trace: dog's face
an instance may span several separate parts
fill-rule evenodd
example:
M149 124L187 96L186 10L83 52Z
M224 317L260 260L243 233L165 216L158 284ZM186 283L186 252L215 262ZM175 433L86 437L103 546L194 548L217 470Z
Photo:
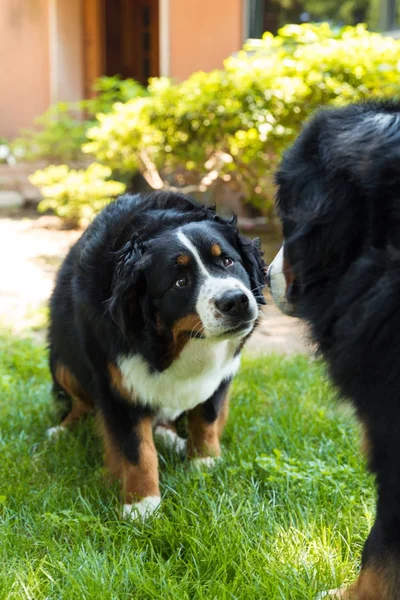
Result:
M295 284L294 276L292 270L285 254L285 245L283 244L280 250L275 258L269 266L267 276L270 289L275 302L281 311L288 315L294 315L296 311L296 308L292 298L291 290Z
M309 123L285 155L277 175L278 192L277 207L283 226L284 243L280 253L269 268L269 280L273 297L284 312L307 318L328 311L339 292L342 298L359 294L378 272L370 267L378 253L384 255L388 247L399 247L397 222L398 172L399 109L390 104L376 104L372 103L319 112Z
M158 327L170 329L174 336L185 334L193 337L222 338L246 337L252 330L258 315L258 306L255 294L256 290L251 289L252 268L245 269L246 257L237 245L230 229L213 223L205 222L185 225L150 241L144 254L146 287L149 302L153 305L157 316Z
M189 339L237 340L239 345L253 330L259 314L259 305L266 304L262 292L266 278L266 268L258 242L247 239L238 232L235 221L230 222L216 216L213 210L195 205L196 213L183 214L171 208L145 214L146 222L142 225L140 239L135 232L116 254L113 282L113 293L108 305L110 314L125 336L140 350L139 344L145 343L149 354L160 350L163 338L168 347L167 356L177 356ZM186 198L183 207L188 207Z

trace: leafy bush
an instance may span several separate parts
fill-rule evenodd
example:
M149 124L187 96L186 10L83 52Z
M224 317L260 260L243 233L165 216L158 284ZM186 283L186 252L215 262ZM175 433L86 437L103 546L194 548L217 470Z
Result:
M35 119L35 128L22 130L20 136L12 143L11 148L15 157L27 161L42 160L62 162L78 162L85 158L81 151L81 146L86 140L86 133L89 127L93 126L97 112L108 113L115 102L126 102L130 99L147 94L145 88L132 79L121 80L119 76L112 77L102 77L95 81L93 88L97 95L93 98L74 103L60 102L52 106L42 115Z
M10 160L11 156L11 151L10 149L8 140L5 138L0 136L0 164L7 164Z
M276 37L267 33L256 46L252 45L225 61L225 69L209 73L197 72L180 84L174 84L166 78L152 79L148 96L133 99L124 104L116 103L109 114L98 115L98 123L88 131L89 142L83 149L95 155L97 160L123 173L141 172L153 187L186 183L190 189L204 190L219 183L231 186L243 192L244 197L267 213L271 211L273 194L272 174L283 151L298 133L302 123L316 109L323 105L338 105L365 99L398 96L400 89L399 65L400 57L400 41L367 32L364 26L347 27L335 32L325 23L320 25L289 25L281 29Z
M79 119L78 106L74 112L72 104L60 102L50 107L43 115L35 119L35 129L22 129L20 137L13 141L11 145L13 153L16 157L26 161L41 160L62 160L66 162L77 161L82 158L81 147L85 140L85 135L89 126L87 122Z
M93 162L86 170L78 170L70 169L65 165L50 166L43 170L36 171L30 178L31 183L39 187L44 197L39 206L39 210L43 211L51 209L71 227L88 224L93 217L114 197L124 192L125 185L119 182L106 179L111 176L111 169Z
M96 94L93 98L81 101L81 106L87 111L89 115L95 116L99 113L105 113L110 112L114 104L118 102L126 102L137 97L144 96L148 93L145 88L135 80L128 78L123 80L118 74L114 76L104 76L97 79L93 86L93 90Z

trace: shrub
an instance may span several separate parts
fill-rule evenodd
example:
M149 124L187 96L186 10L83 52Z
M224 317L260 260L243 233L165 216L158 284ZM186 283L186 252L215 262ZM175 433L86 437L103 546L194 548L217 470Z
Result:
M208 73L198 72L177 85L164 78L152 79L148 96L116 104L110 113L98 115L98 123L87 132L90 142L84 147L85 151L94 154L99 161L123 173L141 172L154 188L172 183L191 183L187 188L204 190L221 182L242 191L245 198L267 213L271 212L273 193L272 174L283 151L298 133L302 123L320 105L337 105L365 99L399 96L400 87L399 69L400 41L367 32L364 26L347 27L335 32L326 23L319 25L289 25L281 29L276 37L266 33L258 44L250 46L225 61L225 69Z
M119 182L107 179L111 176L111 169L93 162L86 170L79 170L71 169L65 165L50 166L42 170L36 171L30 178L31 183L39 187L44 198L39 205L39 210L43 211L51 209L71 227L75 227L79 225L87 225L91 220L112 198L124 192L125 185Z
M0 136L0 164L5 164L9 163L12 156L8 140L5 138Z
M86 131L95 123L95 115L99 112L106 113L111 111L115 102L126 102L132 99L146 94L146 90L138 83L132 79L121 80L119 76L103 77L96 80L93 88L96 93L94 98L75 103L60 102L52 106L42 115L35 119L35 128L22 130L20 136L12 143L11 148L15 157L28 161L40 160L62 162L78 162L85 158L81 151L81 146L86 140Z
M53 161L75 162L83 158L81 150L89 124L87 121L82 121L79 117L79 106L61 102L52 106L42 115L35 120L35 129L22 129L20 137L14 140L11 145L12 151L16 158L26 161L44 160Z
M96 94L93 98L82 101L81 105L90 115L95 117L99 113L106 113L111 111L114 104L118 102L126 102L134 98L144 96L147 94L146 88L131 78L123 79L118 75L113 76L104 76L97 79L93 86L93 90Z

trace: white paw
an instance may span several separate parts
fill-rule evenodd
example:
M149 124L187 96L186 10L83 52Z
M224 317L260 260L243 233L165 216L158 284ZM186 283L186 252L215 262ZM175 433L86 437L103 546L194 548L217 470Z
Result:
M52 427L46 430L46 435L48 439L56 439L60 437L60 435L63 435L68 430L64 427L59 425L59 426Z
M161 500L160 496L149 496L144 498L140 502L131 504L124 504L122 510L122 517L125 519L135 519L139 518L145 520L157 510L161 504Z
M207 468L211 468L215 466L221 459L220 457L199 457L191 459L191 463L198 468L206 467Z
M154 430L154 437L159 440L163 442L167 447L172 449L179 453L184 453L186 450L186 439L182 438L175 432L165 427L161 426L157 426Z
M335 598L339 600L342 596L341 592L345 590L335 589L334 590L324 591L320 593L316 596L315 600L322 600L325 598Z

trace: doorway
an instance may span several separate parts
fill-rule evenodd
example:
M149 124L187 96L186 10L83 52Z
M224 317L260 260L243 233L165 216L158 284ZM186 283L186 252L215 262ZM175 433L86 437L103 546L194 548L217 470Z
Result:
M101 75L119 75L123 78L132 78L146 86L149 78L159 76L159 0L84 0L84 53L85 75L85 97L91 96L91 90L94 80Z

